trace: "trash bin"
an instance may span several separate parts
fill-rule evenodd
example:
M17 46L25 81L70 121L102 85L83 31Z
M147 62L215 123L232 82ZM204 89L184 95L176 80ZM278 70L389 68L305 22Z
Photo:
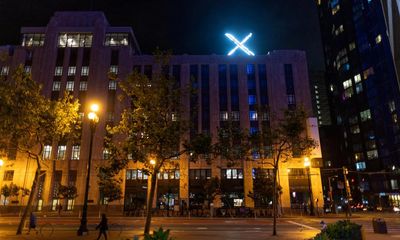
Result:
M374 233L378 233L385 234L387 233L387 226L385 220L381 218L373 218L372 221Z

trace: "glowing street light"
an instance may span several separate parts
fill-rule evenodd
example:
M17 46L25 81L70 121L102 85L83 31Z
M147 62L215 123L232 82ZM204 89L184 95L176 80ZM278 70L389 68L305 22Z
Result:
M149 163L154 166L156 163L157 162L153 159L150 159Z
M85 233L88 234L87 221L87 207L88 197L90 178L91 165L92 157L93 139L97 124L99 122L99 118L97 114L96 113L99 109L99 105L93 103L90 107L91 112L89 112L88 117L90 125L90 139L89 154L87 166L87 171L86 182L84 199L84 203L82 211L82 216L80 226L77 232L77 236L82 236L84 232Z
M4 160L2 159L0 159L0 167L4 165Z

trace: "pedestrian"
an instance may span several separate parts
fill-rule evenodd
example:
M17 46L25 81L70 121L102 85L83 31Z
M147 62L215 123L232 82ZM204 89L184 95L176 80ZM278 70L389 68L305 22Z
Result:
M304 214L307 215L308 215L307 204L305 203L303 203Z
M101 235L104 235L105 239L106 240L107 240L107 235L108 225L107 221L106 214L102 214L102 215L100 223L96 226L96 230L99 230L99 234L97 240L99 240L101 237Z
M28 232L27 234L30 234L31 229L33 229L37 232L35 233L38 234L38 231L36 229L37 222L37 218L35 214L32 212L31 212L29 221L29 225Z
M327 228L327 225L323 220L320 222L321 226L321 231L324 232L325 232Z

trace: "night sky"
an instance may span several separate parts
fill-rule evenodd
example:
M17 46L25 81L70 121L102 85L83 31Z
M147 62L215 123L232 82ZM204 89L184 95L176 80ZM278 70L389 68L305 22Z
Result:
M254 36L246 43L247 47L257 54L265 54L269 51L276 49L295 49L306 50L310 68L314 70L323 70L323 57L317 12L314 0L203 0L196 1L192 0L143 0L139 1L127 0L91 0L95 3L91 6L91 1L79 0L60 1L56 0L0 0L0 45L13 44L19 44L20 40L19 32L21 26L45 26L55 11L70 10L103 10L110 24L116 26L131 26L133 29L143 53L149 54L158 46L162 49L172 49L174 54L226 54L234 45L224 36L224 32L229 32L236 36L239 41L246 36L250 31Z

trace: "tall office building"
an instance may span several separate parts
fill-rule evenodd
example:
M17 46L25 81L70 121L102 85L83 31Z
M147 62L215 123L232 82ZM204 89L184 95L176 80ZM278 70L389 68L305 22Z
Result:
M180 82L182 86L188 86L192 80L198 90L195 96L187 100L187 111L196 111L193 131L216 135L217 128L230 120L242 128L257 131L261 123L269 120L268 112L260 113L256 111L256 105L268 106L274 113L291 106L302 105L310 113L307 125L307 133L319 142L317 119L313 119L305 53L301 51L273 51L266 55L250 56L193 55L172 55L168 66L159 67L152 56L141 54L131 27L111 27L102 12L57 12L50 21L47 27L36 27L22 28L22 38L21 45L1 48L2 53L8 56L0 63L1 77L10 77L13 70L20 64L25 67L25 71L31 73L33 78L43 84L43 94L56 100L65 90L71 92L80 102L82 116L87 110L87 106L94 100L102 107L99 115L100 121L94 137L93 154L93 166L103 165L109 154L104 148L105 124L118 122L123 107L117 98L120 91L117 82L124 79L131 71L136 70L150 77L162 69ZM233 208L243 206L253 208L265 207L265 203L258 202L249 197L249 192L254 192L253 181L255 169L262 169L268 174L272 174L268 164L260 163L255 155L253 161L244 160L238 165L231 167L221 160L216 160L210 165L203 160L191 164L185 156L175 160L179 167L167 169L158 176L155 206L160 209L175 209L184 199L192 208L204 204L204 183L213 176L218 176L222 182L222 197L215 200L214 207ZM88 122L84 120L82 136L80 143L61 142L45 145L43 156L47 163L39 183L40 191L35 200L35 209L45 211L55 211L58 204L63 204L66 210L78 212L83 202L90 133ZM310 197L308 183L312 183L312 193L322 207L323 201L319 165L313 163L307 176L302 156L281 164L279 179L282 187L281 206L286 209L301 208L301 204L307 202ZM132 162L120 174L124 196L123 200L110 203L110 209L126 210L132 213L139 213L145 204L149 180L141 164ZM29 188L35 171L35 164L22 154L9 154L7 161L14 164L7 164L0 169L3 174L1 185L12 183ZM97 184L96 168L92 168L89 198L89 210L97 209L108 200L102 197ZM55 192L59 184L77 186L78 197L74 199L60 199ZM26 197L18 196L11 199L6 205L17 207L26 203ZM321 154L318 148L308 158L321 159ZM109 72L118 77L110 79Z
M398 183L399 176L395 174L396 170L400 165L400 134L399 130L400 94L396 69L399 57L399 34L398 30L399 14L398 1L362 0L317 0L318 5L326 69L326 82L331 110L332 122L336 130L332 132L332 139L338 139L337 154L334 158L324 159L336 170L328 171L331 176L339 175L331 179L334 188L334 192L339 193L343 187L341 166L347 167L349 171L350 187L354 201L366 203L374 206L379 205L386 206L399 204Z

